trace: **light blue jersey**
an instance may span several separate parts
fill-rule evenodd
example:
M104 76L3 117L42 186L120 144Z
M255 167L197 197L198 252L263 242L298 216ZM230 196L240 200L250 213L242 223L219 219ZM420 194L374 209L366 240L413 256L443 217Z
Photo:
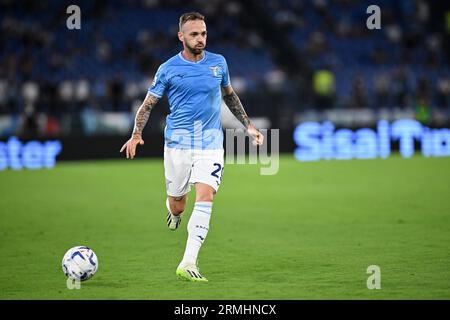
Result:
M228 68L225 58L221 55L205 51L202 59L196 62L187 61L180 53L171 58L160 66L148 91L153 96L161 98L166 92L171 110L166 120L165 137L165 145L170 148L192 149L223 149L223 134L220 117L221 99L221 87L226 87L230 85Z

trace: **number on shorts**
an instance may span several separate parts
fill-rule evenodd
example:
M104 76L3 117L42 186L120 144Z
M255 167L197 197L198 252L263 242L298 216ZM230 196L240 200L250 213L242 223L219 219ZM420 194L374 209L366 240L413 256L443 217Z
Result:
M222 165L218 163L216 163L212 164L218 168L212 172L211 175L219 179L220 182L221 180L221 175L219 178L218 173L218 172L222 171L223 171ZM222 172L221 173L222 176Z

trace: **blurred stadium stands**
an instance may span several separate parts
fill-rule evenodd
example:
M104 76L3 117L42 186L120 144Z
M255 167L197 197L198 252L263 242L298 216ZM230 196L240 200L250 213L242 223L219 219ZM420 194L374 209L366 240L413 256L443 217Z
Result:
M199 11L205 15L208 28L207 50L223 54L227 58L233 84L251 117L266 119L272 128L292 129L300 120L332 120L338 124L351 126L372 125L380 118L389 119L411 117L431 126L449 125L450 115L450 8L442 1L415 1L291 0L245 1L199 0L189 2L177 0L67 1L48 0L30 1L0 0L0 136L46 137L79 136L102 134L126 134L130 131L135 111L143 99L154 74L161 63L182 49L176 36L179 15L188 11ZM153 112L147 131L161 131L168 109L164 98ZM366 7L375 3L381 7L381 30L367 30L366 25ZM81 9L81 30L67 30L66 25L66 7L76 3Z

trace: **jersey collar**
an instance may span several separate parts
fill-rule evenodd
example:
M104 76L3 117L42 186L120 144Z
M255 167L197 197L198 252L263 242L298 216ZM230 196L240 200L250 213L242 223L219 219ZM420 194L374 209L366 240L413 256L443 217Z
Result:
M178 52L180 53L178 54L181 59L186 62L193 64L198 64L206 59L206 50L203 51L203 56L199 61L195 62L190 61L186 59L182 56L182 51Z

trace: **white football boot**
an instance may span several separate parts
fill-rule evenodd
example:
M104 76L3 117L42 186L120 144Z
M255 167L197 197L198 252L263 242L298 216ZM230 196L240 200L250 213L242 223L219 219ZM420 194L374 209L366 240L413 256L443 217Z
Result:
M208 280L200 274L198 267L194 264L184 264L182 261L178 267L177 267L176 271L176 275L180 278L184 280L186 280L194 282L208 282Z

